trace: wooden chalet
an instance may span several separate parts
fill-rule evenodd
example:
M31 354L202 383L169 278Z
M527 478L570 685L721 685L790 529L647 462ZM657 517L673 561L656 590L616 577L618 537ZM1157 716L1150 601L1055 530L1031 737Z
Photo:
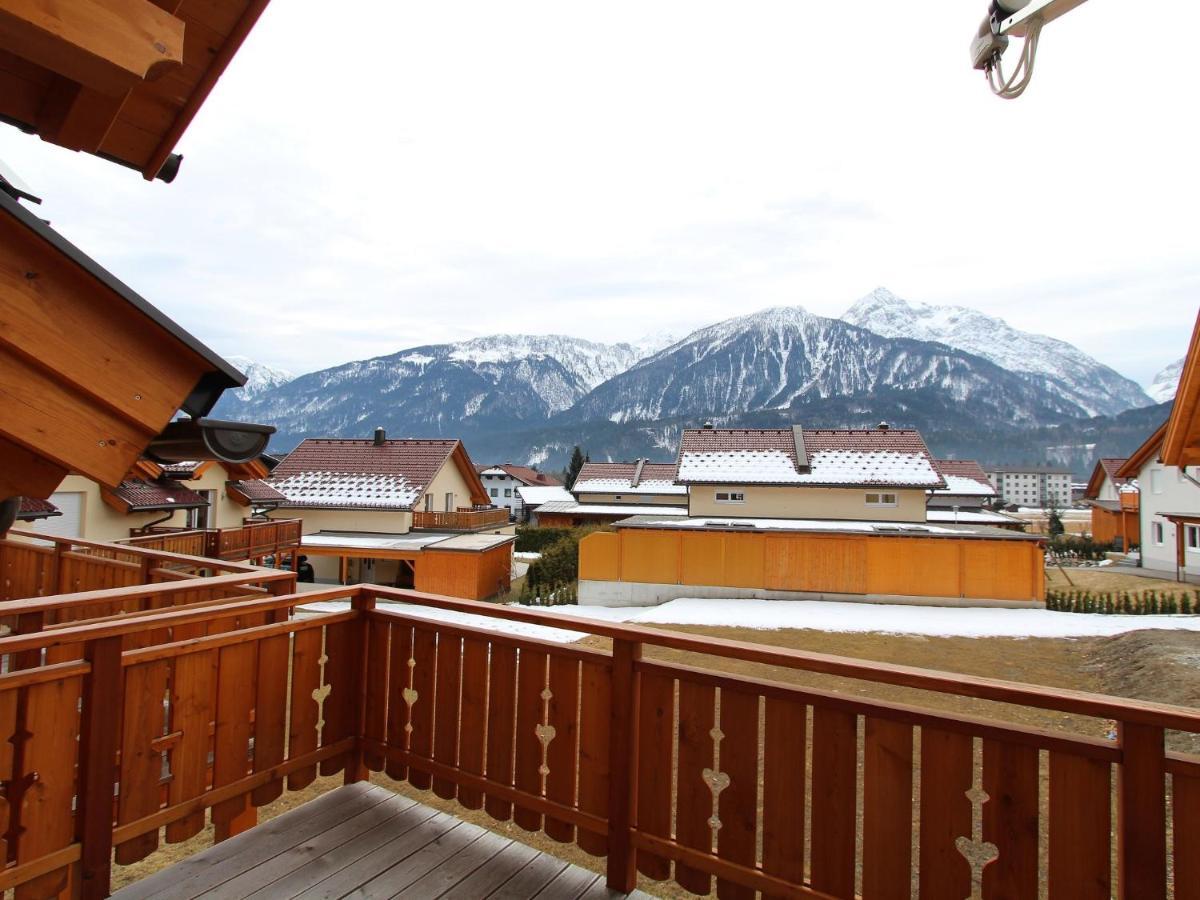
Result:
M146 0L72 0L68 2L14 2L0 3L0 120L64 148L93 154L139 171L145 179L173 180L182 158L174 153L176 145L267 5L266 0L179 0L169 3Z
M1129 458L1101 458L1097 462L1089 479L1084 497L1091 508L1091 528L1093 540L1099 543L1110 544L1117 550L1128 551L1140 545L1139 526L1140 491L1136 479L1118 474Z
M388 439L381 428L369 439L306 439L275 468L264 484L286 498L269 513L270 519L302 515L304 532L300 551L311 560L317 580L328 583L376 582L479 600L508 590L511 579L511 555L515 532L506 509L493 506L463 444L458 440Z

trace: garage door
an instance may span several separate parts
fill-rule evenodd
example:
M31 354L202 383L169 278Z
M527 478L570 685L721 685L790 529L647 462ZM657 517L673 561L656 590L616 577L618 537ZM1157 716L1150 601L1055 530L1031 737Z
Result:
M32 523L32 530L61 537L82 538L83 492L55 492L49 499L60 511L61 515L38 520Z

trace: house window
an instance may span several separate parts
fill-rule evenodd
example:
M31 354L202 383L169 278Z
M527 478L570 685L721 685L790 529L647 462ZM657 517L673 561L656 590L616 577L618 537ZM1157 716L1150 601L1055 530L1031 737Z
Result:
M424 512L432 512L433 502L433 497L432 493L427 493L424 498Z
M1164 527L1163 522L1152 522L1152 538L1154 545L1161 546L1165 544Z
M507 498L511 498L512 496L512 490L506 488L504 492L504 496Z
M454 494L448 491L445 495L445 512L453 512L455 507L454 504Z
M866 505L874 507L897 507L897 495L894 493L884 493L868 492L866 495Z
M745 496L744 492L723 491L717 491L715 494L715 502L722 503L745 503Z
M490 496L494 498L499 496L499 488L490 488Z
M1162 487L1161 470L1157 469L1151 469L1151 494L1162 494Z
M1200 552L1200 525L1185 525L1185 545L1188 552Z

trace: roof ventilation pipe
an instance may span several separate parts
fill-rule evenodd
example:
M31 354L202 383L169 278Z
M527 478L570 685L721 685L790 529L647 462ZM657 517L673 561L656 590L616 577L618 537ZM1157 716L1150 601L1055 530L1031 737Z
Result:
M373 440L374 446L383 446L386 441L386 433L384 427L375 427Z
M710 419L704 422L702 427L706 430L713 430L714 426L713 422Z
M888 431L890 427L886 421L881 421L878 426L878 430L883 431Z

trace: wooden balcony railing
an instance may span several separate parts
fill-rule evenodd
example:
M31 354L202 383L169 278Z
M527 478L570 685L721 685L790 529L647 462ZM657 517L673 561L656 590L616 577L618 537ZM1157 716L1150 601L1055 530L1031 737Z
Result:
M255 559L289 552L299 547L302 533L302 519L251 520L245 519L242 526L213 529L174 529L166 527L154 527L150 533L125 539L120 543L171 552L184 553L227 561Z
M1188 845L1200 824L1200 759L1165 751L1165 729L1200 732L1200 711L576 618L361 585L303 596L350 601L346 610L226 632L222 623L278 611L294 598L253 600L0 638L0 741L12 740L6 803L9 866L0 872L0 890L22 885L18 897L50 896L71 881L85 897L105 894L113 861L131 864L157 849L161 827L169 844L194 836L210 809L218 840L250 825L253 808L340 770L348 783L378 771L606 859L609 887L629 891L638 872L704 895L716 884L717 897L910 897L915 886L923 898L1087 898L1166 897L1169 878L1177 900L1200 897L1197 858ZM761 665L765 673L795 670L1115 721L1113 740L1045 730L644 657L646 647ZM588 632L612 640L612 651L553 643L407 614L400 604L378 609L377 601L397 601ZM140 630L203 626L208 635L136 650L127 645ZM77 660L22 671L19 661L46 648L77 645ZM111 727L111 710L121 708L123 727ZM172 776L163 788L164 753Z
M166 609L197 609L212 605L294 593L296 576L291 572L135 548L13 531L9 534L38 538L41 544L12 538L0 539L0 620L17 633L26 634L118 616L127 617L151 615ZM162 631L131 634L127 647L166 642L172 634Z
M462 509L452 512L436 512L414 511L412 528L417 529L437 529L453 531L470 531L505 525L509 523L509 512L506 508L478 509Z

